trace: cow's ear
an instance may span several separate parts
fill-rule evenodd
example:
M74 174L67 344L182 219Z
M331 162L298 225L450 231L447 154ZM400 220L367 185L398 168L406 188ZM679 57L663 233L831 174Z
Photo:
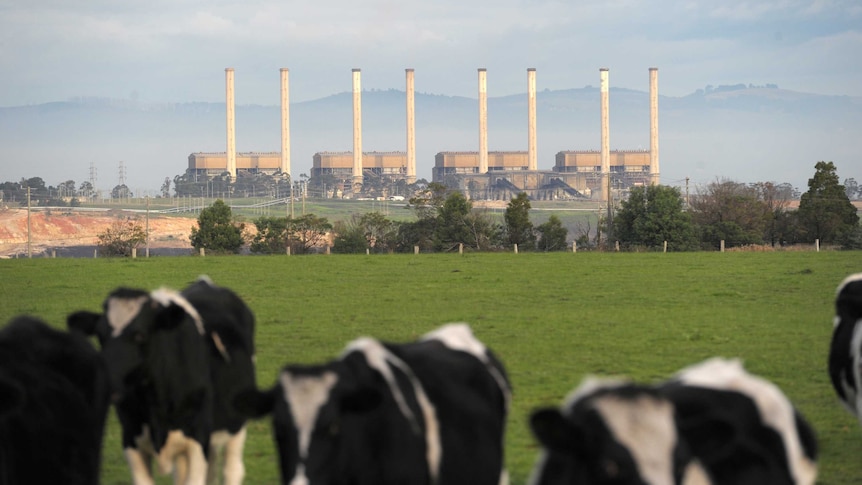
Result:
M88 311L78 311L68 315L66 320L68 329L80 332L86 335L91 336L96 333L96 327L98 322L101 317L101 314Z
M348 393L340 399L340 408L343 412L356 413L363 413L368 412L378 407L382 400L381 392L376 389L368 387L363 387Z
M533 433L540 443L547 448L552 450L566 452L574 451L577 447L577 438L579 434L575 428L567 421L558 408L545 408L534 411L530 417L530 426Z
M0 377L0 417L4 416L17 410L24 404L24 390L19 384L13 381Z
M269 390L263 391L253 388L249 388L239 392L234 396L232 404L236 412L243 416L251 418L259 418L272 412L277 398L277 386Z

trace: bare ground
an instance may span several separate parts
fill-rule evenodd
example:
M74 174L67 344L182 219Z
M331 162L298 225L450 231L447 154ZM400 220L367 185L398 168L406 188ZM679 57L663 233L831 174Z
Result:
M98 243L97 234L104 232L114 221L129 219L137 220L143 228L147 226L145 214L115 210L100 212L84 212L71 209L30 211L30 229L31 251L34 256L55 253L69 255L93 255L93 249ZM189 236L192 227L197 226L197 220L192 218L159 216L150 214L148 223L149 231L149 245L151 253L174 254L191 251ZM26 255L28 236L27 209L0 208L0 258L5 258Z

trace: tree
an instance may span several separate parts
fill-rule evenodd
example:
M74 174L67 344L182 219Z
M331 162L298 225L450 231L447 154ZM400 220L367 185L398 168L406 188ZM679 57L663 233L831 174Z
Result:
M96 196L95 190L92 184L88 181L81 182L78 192L83 198L88 199Z
M133 249L138 247L146 242L146 233L139 223L131 219L114 221L104 232L97 234L99 250L106 256L131 256Z
M539 234L537 248L542 251L560 251L568 249L566 240L568 231L562 224L559 218L555 215L551 215L547 222L539 225L536 230Z
M445 200L438 211L437 218L437 229L435 233L435 245L437 250L450 251L457 248L459 244L463 244L468 245L470 241L474 239L471 235L471 231L467 224L466 218L470 213L473 205L459 192L452 192Z
M170 178L166 177L161 187L160 192L160 196L163 198L170 198L170 192L171 182Z
M819 239L821 243L829 243L836 242L845 232L853 230L859 223L857 211L850 201L843 186L838 183L837 170L833 162L818 161L815 165L815 175L808 180L808 191L802 194L798 211L803 237L809 242Z
M125 184L121 184L114 187L111 193L111 197L115 199L125 199L129 198L133 196L130 190Z
M72 180L68 180L58 185L58 198L69 197L74 197L76 194L76 183Z
M367 248L370 252L380 253L394 251L396 247L398 230L397 225L378 212L373 212L360 215L354 215L348 223L343 222L337 223L335 230L337 234L334 241L334 251L341 253L356 253L365 252Z
M250 245L250 251L254 253L273 254L285 253L288 244L287 239L287 225L288 219L284 217L261 217L253 221L257 231Z
M529 250L535 248L536 236L533 230L533 225L529 218L529 212L531 206L527 193L521 192L508 203L504 216L507 238L509 245L518 245L519 250Z
M191 232L190 239L192 245L196 250L201 248L219 253L238 253L244 242L243 234L244 223L233 223L231 209L219 198L209 207L203 209L199 215L197 228L193 227Z
M633 187L627 200L622 202L613 222L614 233L618 241L632 246L661 247L666 240L671 250L688 250L696 248L696 240L689 215L683 211L683 200L677 188L659 185L651 185L647 187Z
M328 236L332 229L332 226L325 217L317 217L316 215L309 213L293 219L288 219L287 224L287 239L291 249L292 253L301 254L309 253L326 242Z
M349 222L341 221L337 221L334 225L333 229L336 234L332 251L336 253L347 254L354 254L363 253L369 248L364 229L360 225L355 214Z
M753 244L762 244L767 230L767 220L773 216L772 208L761 200L757 188L733 181L725 179L708 184L696 197L691 199L691 212L693 221L699 229L702 242L709 243L717 247L720 241L724 240L729 246L737 246Z
M855 178L848 178L844 180L844 184L845 192L849 200L855 200L858 198L862 198L862 190L860 190L859 186Z

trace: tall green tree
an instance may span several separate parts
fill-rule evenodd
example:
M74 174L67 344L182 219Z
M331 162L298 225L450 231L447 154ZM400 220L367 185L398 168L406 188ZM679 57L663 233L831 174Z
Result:
M310 213L288 220L287 229L287 239L293 253L300 254L310 253L327 243L327 239L333 227L326 217L319 217L314 214Z
M834 243L849 231L853 231L859 223L857 211L850 201L843 186L839 184L837 169L832 162L819 161L815 165L815 172L813 177L808 180L808 191L802 194L798 211L799 220L804 239L809 242L819 239L821 243Z
M624 244L631 246L661 247L664 241L668 242L669 249L678 251L695 249L697 244L692 223L688 214L683 211L683 200L677 188L659 185L651 185L647 187L636 187L632 188L628 199L622 202L613 222L614 233L617 240Z
M124 220L116 220L106 229L97 235L98 241L98 247L103 255L110 256L131 256L133 249L143 245L146 241L146 233L139 222L131 219Z
M508 203L504 216L508 245L518 245L519 250L530 250L535 247L536 239L533 225L529 217L529 212L531 208L530 200L526 193L521 192Z
M469 246L472 239L470 229L468 225L467 219L472 209L472 203L468 200L459 192L452 192L445 200L442 205L438 210L435 240L436 250L449 251L457 248L460 242Z
M265 254L281 254L285 252L287 247L287 227L288 219L284 217L261 217L253 221L256 228L256 233L252 240L249 248L251 252Z
M762 244L769 225L769 221L773 215L770 206L761 199L761 187L747 185L730 180L723 179L709 184L691 200L691 218L700 231L701 241L717 247L722 239L730 246L738 246L752 244Z
M202 249L219 253L238 253L244 243L243 232L245 224L233 222L231 208L218 198L210 207L202 209L198 219L198 227L193 227L191 232L190 239L192 246L197 249Z
M547 222L539 225L536 230L539 234L537 248L542 251L560 251L568 249L566 241L568 230L562 224L561 220L555 215L551 215Z

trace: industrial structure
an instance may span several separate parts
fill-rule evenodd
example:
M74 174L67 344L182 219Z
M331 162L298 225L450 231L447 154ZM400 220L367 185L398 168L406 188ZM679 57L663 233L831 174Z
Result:
M596 197L605 203L613 198L612 192L638 186L659 183L658 110L657 68L649 68L650 150L610 150L610 140L608 68L600 68L600 114L601 136L599 151L559 151L552 170L539 170L537 158L536 68L527 68L527 151L488 151L487 96L487 69L478 68L479 136L477 152L440 152L436 154L431 180L462 190L470 198L507 200L523 191L536 200ZM361 69L353 69L353 152L319 152L314 154L310 177L325 179L344 196L356 196L361 193L367 176L390 182L405 181L409 184L416 181L414 69L406 69L406 151L362 152ZM228 173L234 181L239 173L290 174L290 137L288 69L281 68L281 152L253 153L236 153L234 91L234 69L226 68L226 98L227 149L225 153L192 153L189 157L188 173L194 180Z

